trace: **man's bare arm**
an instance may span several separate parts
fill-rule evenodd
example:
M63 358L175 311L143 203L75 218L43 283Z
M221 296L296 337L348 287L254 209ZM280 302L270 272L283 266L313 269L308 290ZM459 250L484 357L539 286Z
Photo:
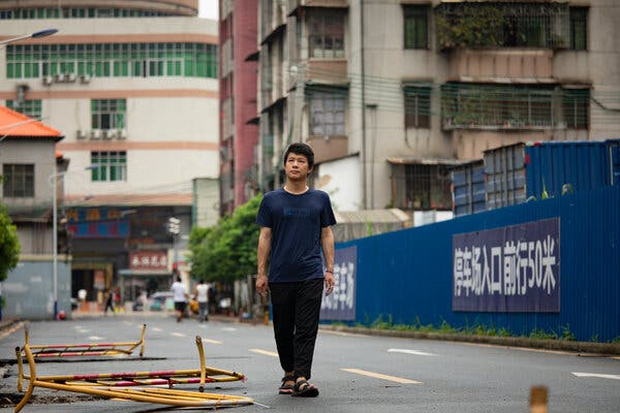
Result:
M257 271L256 290L262 297L266 293L268 284L267 264L271 248L272 233L271 228L265 227L261 227L260 229L257 253Z
M330 227L322 228L321 235L321 241L323 253L324 258L326 267L325 276L325 281L326 295L329 295L333 290L335 279L333 274L334 268L335 250L335 246L333 233Z

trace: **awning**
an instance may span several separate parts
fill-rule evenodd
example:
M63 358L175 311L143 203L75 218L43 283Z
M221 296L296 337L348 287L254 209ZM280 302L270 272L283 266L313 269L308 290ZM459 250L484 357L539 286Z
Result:
M117 273L121 276L141 277L156 276L171 276L171 272L164 270L148 270L140 269L136 270L128 269L120 269Z
M394 165L446 165L450 166L459 165L466 163L471 162L471 160L446 159L440 158L431 158L409 157L388 157L387 162Z
M399 230L408 227L412 225L412 216L399 209L381 209L379 210L339 211L334 211L337 223L332 228L334 236L336 242L345 242L350 240L383 233Z

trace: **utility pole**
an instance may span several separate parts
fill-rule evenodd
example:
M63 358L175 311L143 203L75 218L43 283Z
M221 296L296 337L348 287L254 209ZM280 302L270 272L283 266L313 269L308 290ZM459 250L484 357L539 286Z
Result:
M366 125L366 101L365 68L365 48L364 35L365 31L364 18L364 0L360 0L360 43L361 77L361 118L362 148L361 156L362 170L362 205L364 210L368 208L367 167L367 148Z

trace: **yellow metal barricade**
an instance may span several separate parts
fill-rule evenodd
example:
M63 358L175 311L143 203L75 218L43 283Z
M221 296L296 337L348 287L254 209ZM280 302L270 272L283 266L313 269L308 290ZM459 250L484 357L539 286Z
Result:
M245 397L203 393L205 383L245 380L245 376L241 373L224 370L206 366L202 341L201 337L197 336L196 341L200 359L200 369L186 370L150 371L122 373L37 376L36 372L35 359L28 343L22 348L16 348L16 352L18 364L18 390L22 392L22 385L24 378L30 382L23 398L14 410L18 413L28 401L35 387L41 387L72 392L82 393L111 398L167 405L186 407L207 407L214 408L228 406L253 404L253 399ZM175 384L191 384L199 382L199 392L186 390L172 389ZM24 374L23 357L27 360L29 367L29 375ZM147 387L156 385L168 385L168 389L163 388Z
M98 343L76 344L64 344L34 345L29 343L29 332L27 328L25 331L25 342L29 347L34 358L76 357L85 356L111 356L125 354L130 356L136 348L140 347L139 355L142 357L144 353L146 324L143 324L140 339L134 342Z

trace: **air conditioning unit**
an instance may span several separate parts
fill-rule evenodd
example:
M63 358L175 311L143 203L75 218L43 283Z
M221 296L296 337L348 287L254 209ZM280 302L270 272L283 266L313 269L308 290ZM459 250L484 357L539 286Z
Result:
M87 134L85 130L78 130L76 134L76 136L78 140L82 140L85 139Z
M96 140L101 139L102 135L102 130L100 129L93 129L91 132L90 138L93 140Z
M68 82L75 82L77 79L77 74L75 73L68 73L66 76Z
M58 73L54 75L54 81L58 83L65 82L66 77L64 73Z
M117 133L116 130L117 129L108 129L103 131L103 138L108 140L111 139L115 138Z
M91 79L91 75L89 74L84 74L80 76L80 82L84 84L90 83Z
M42 81L43 85L49 86L50 85L53 83L53 79L52 76L46 75L48 76L43 76Z
M117 130L117 139L121 140L125 140L127 137L127 130L125 129L121 129Z

